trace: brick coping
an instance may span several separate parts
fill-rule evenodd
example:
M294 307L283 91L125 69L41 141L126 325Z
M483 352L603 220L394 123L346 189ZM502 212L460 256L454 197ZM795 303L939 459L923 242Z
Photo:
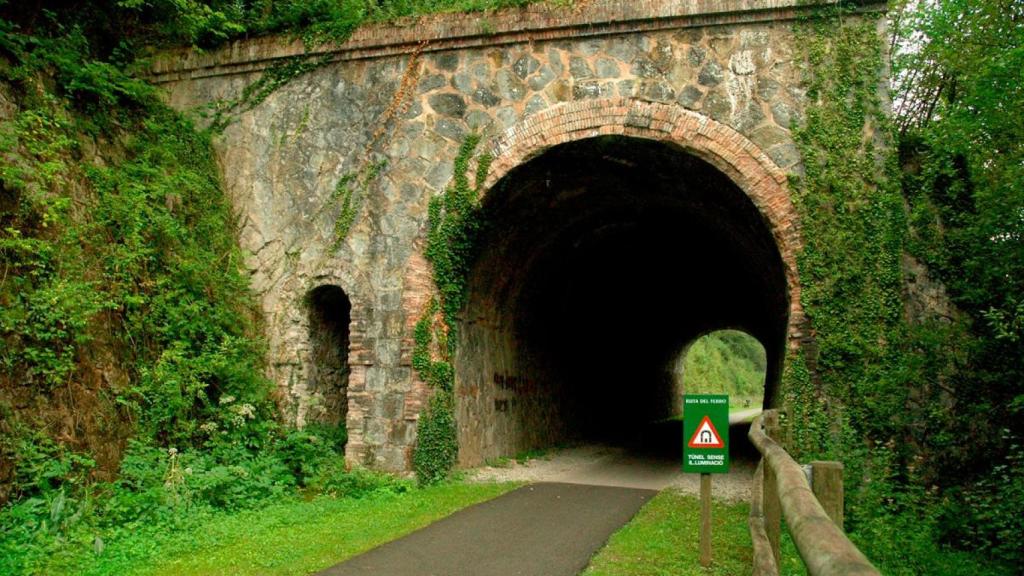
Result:
M733 128L680 106L627 98L609 98L578 101L557 105L530 117L509 129L489 143L489 152L494 158L483 187L489 191L512 170L555 146L578 140L611 135L635 137L670 143L714 166L734 182L752 202L764 219L774 239L783 264L789 302L787 333L792 347L804 336L805 318L800 296L801 290L797 256L803 245L798 214L790 198L787 174L759 147Z
M575 8L536 4L494 12L450 13L404 18L391 22L366 25L355 31L350 39L341 44L329 43L307 49L302 40L285 35L274 35L237 40L222 48L207 52L190 49L177 49L158 53L151 67L150 81L158 84L193 79L259 72L284 59L299 56L326 56L333 61L371 59L408 54L414 51L432 52L566 39L573 39L672 29L791 20L806 12L839 2L835 0L582 0ZM858 10L869 12L884 12L887 5L886 0L856 0Z

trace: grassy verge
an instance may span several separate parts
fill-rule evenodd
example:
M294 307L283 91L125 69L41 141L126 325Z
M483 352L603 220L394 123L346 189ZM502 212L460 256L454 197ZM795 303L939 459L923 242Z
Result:
M746 503L726 504L715 502L713 506L713 565L706 569L700 567L698 550L699 501L696 497L665 490L645 506L632 521L613 535L606 546L593 558L583 576L716 576L750 574L752 558L752 546L748 530L749 507ZM914 535L911 526L886 526L884 535L868 530L860 534L851 534L851 538L868 555L883 574L906 575L926 574L944 576L1000 576L1015 573L964 552L936 548L925 538ZM781 576L806 576L807 572L785 525L782 533L780 572ZM879 545L878 540L884 540L887 544Z
M746 503L730 504L714 502L712 512L712 540L714 561L711 568L703 570L698 561L699 500L695 497L665 490L645 505L632 521L613 535L606 546L593 558L590 565L583 574L587 576L651 576L722 575L749 574L751 565L752 551L747 521L749 507Z
M231 514L223 513L206 518L178 531L154 535L143 530L107 544L102 554L83 557L72 563L46 570L50 574L179 576L196 575L301 575L318 571L381 544L400 537L467 506L490 499L516 487L512 484L461 484L451 483L397 494L389 493L371 494L361 498L342 498L318 497L308 501L292 500L270 505L262 509Z

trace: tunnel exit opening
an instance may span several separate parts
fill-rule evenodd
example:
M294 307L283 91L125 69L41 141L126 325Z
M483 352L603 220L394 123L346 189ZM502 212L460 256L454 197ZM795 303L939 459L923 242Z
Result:
M682 416L682 405L678 402L684 394L725 394L730 396L730 413L752 414L763 405L765 389L765 376L767 369L767 359L764 346L755 338L742 330L725 329L713 331L694 340L682 349L674 362L673 377L676 402L673 411L673 417Z
M726 327L740 328L764 344L766 401L770 402L779 378L787 332L789 301L785 270L778 247L764 217L744 191L714 166L670 143L622 136L601 136L558 145L510 171L494 185L483 202L486 225L481 253L470 274L468 301L460 317L456 396L461 464L474 465L487 459L568 442L583 441L625 444L650 444L652 424L672 418L678 392L675 374L679 351L701 335Z

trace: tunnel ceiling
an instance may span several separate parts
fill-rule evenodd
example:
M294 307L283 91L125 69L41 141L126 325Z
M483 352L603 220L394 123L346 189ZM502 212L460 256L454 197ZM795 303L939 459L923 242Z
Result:
M488 225L481 243L484 247L471 273L469 298L462 324L486 323L511 333L519 355L527 356L546 381L558 381L575 398L580 391L598 391L605 397L625 382L653 391L635 401L643 405L624 407L621 398L614 405L586 407L589 412L630 409L641 418L664 416L671 363L688 342L716 328L741 328L761 340L770 359L766 399L770 397L784 347L788 302L782 262L767 224L748 197L722 173L704 161L670 144L623 137L601 137L558 146L510 172L487 194L484 207Z

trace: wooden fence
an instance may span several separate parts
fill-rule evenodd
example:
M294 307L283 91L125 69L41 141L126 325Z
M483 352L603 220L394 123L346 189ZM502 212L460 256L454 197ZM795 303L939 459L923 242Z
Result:
M774 410L767 410L753 421L748 436L762 456L754 477L749 523L754 547L753 576L777 576L779 572L781 521L783 517L810 576L858 576L879 575L878 571L847 537L842 530L843 516L842 464L834 462L813 462L810 466L811 483L804 470L775 439L780 438L779 414Z

